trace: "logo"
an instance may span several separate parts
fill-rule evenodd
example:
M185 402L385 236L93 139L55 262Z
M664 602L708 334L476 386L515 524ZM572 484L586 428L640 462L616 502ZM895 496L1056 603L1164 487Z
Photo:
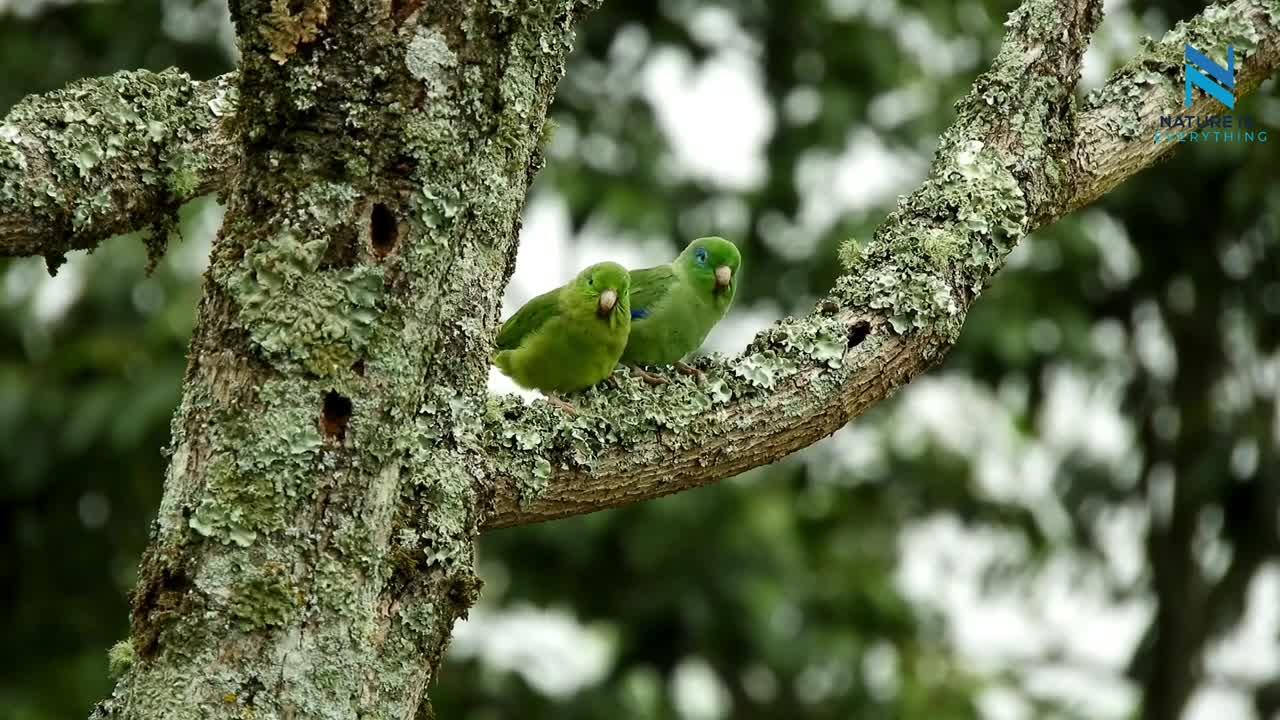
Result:
M1233 91L1235 86L1234 57L1234 47L1228 47L1227 64L1225 68L1189 44L1185 44L1185 61L1185 107L1191 107L1193 103L1193 86L1197 86L1230 109L1234 109L1235 100Z
M1189 114L1180 116L1160 116L1160 129L1154 134L1154 142L1229 142L1242 143L1267 142L1267 130L1257 128L1253 117L1248 115L1224 114L1201 116ZM1184 107L1189 109L1195 104L1196 90L1219 102L1229 110L1235 110L1235 55L1233 46L1227 48L1225 67L1192 45L1184 43Z

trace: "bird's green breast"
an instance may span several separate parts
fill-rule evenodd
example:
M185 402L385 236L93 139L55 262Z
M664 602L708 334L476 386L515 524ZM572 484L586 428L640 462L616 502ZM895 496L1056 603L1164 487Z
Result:
M678 362L700 347L709 333L723 317L731 303L732 297L718 301L716 296L710 292L698 292L688 280L681 278L663 299L652 307L647 317L633 319L630 337L622 357L623 362L642 365L668 365Z
M630 323L629 310L624 307L612 323L590 311L584 312L572 308L545 323L543 327L532 333L516 348L499 352L494 357L494 363L522 386L549 392L572 392L595 385L611 373L626 345Z

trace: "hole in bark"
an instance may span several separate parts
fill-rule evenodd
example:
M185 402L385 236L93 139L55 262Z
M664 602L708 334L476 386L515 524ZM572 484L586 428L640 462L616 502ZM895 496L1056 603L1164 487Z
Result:
M353 409L351 400L333 391L329 391L324 398L321 428L326 438L334 439L340 443L344 441L348 425Z
M398 224L394 215L388 207L380 202L373 206L370 221L370 235L373 252L379 257L385 257L395 249L399 233Z
M850 327L848 338L847 348L852 349L858 345L869 335L871 328L870 323L865 320L860 320Z
M351 370L361 377L364 377L365 373L365 359L359 359L354 363Z

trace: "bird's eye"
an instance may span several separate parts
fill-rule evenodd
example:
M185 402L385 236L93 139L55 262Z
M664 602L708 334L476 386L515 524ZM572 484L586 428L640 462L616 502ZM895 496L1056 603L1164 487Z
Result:
M707 259L707 250L700 248L696 253L697 260L701 263L705 263Z
M589 285L593 286L594 284L594 280L595 279L591 278L589 280Z

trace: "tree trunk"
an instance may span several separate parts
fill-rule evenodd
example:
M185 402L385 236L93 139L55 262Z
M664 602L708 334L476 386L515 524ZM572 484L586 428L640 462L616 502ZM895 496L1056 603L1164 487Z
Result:
M500 293L510 275L521 206L536 168L547 107L563 68L577 3L375 2L248 0L231 5L245 55L239 77L240 161L226 199L227 213L207 274L181 405L173 424L172 458L153 539L143 559L133 604L132 663L98 716L125 718L407 718L428 708L424 689L438 668L454 622L474 602L480 586L473 569L478 469L469 453L466 417L485 404L489 327L498 321Z

